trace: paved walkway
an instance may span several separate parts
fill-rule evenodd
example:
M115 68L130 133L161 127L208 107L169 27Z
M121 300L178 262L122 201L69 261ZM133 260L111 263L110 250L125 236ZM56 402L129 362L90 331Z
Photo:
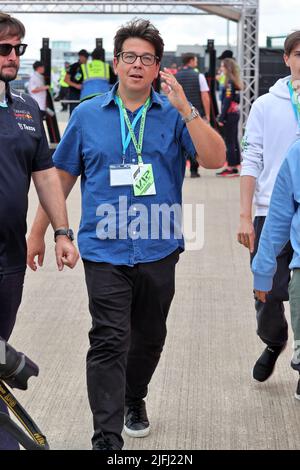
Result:
M176 292L168 322L168 337L161 361L151 384L147 404L152 427L150 437L142 439L125 438L125 449L295 449L299 447L300 425L300 404L293 397L297 376L289 367L290 346L283 354L271 379L265 384L255 384L251 377L252 365L263 348L255 333L255 315L253 311L248 253L234 241L239 211L238 205L239 179L217 179L211 171L203 171L200 179L185 178L184 201L205 204L205 245L201 251L190 251L183 254L177 267ZM54 263L52 233L49 231L45 265L38 273L28 272L25 285L24 297L11 343L37 362L40 367L40 377L30 379L29 390L16 393L46 435L52 449L89 449L92 425L85 384L85 357L88 346L87 334L90 324L82 265L59 274ZM71 225L77 229L81 204L78 184L68 200ZM35 192L31 187L28 222L30 226L37 203Z

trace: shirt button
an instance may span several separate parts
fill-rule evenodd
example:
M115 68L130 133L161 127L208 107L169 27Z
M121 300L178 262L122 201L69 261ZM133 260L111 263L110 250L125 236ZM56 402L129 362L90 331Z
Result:
M137 161L133 158L132 161L133 162Z
M136 235L136 231L133 231L133 235Z
M133 210L136 211L138 209L135 207L133 207Z

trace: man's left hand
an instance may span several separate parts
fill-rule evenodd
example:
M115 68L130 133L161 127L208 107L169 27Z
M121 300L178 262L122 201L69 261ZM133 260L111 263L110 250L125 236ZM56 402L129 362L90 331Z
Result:
M57 265L59 271L62 271L65 265L72 269L74 268L79 258L78 252L76 248L70 240L65 236L58 236L56 240L56 244L55 249Z

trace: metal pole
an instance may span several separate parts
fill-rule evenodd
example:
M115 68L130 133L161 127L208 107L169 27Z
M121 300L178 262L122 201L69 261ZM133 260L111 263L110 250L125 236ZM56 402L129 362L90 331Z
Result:
M231 21L227 20L227 47L229 50L230 46L230 22Z

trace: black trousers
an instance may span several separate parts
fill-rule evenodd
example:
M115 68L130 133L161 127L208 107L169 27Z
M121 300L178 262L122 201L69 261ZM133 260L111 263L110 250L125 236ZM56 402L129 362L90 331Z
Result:
M84 261L85 273L89 299L89 307L92 318L92 328L89 333L90 347L87 356L87 383L89 400L93 416L94 428L93 445L103 436L107 437L121 449L123 445L122 432L124 420L124 406L132 404L142 399L147 395L148 385L159 361L167 333L166 320L175 289L175 266L179 257L178 250L160 261L138 264L133 267L112 265L107 263L96 263Z
M188 158L190 162L190 173L193 174L197 174L198 172L199 164L195 157L189 155Z
M69 87L60 87L58 98L60 100L68 100L69 98ZM68 104L64 103L62 103L62 110L67 110L68 108Z
M288 336L288 325L285 316L285 311L283 301L289 301L288 286L290 279L290 274L289 265L292 259L293 250L289 241L277 258L277 270L274 277L272 289L267 298L266 304L255 300L256 315L257 319L257 333L263 342L270 346L282 346L287 342ZM260 216L254 218L255 242L254 252L251 256L251 263L257 251L260 237L265 220L265 216Z
M18 309L21 302L25 272L21 272L19 273L6 275L0 274L0 336L7 341L10 336L14 326ZM0 450L18 450L19 446L16 440L11 435L7 433L0 427ZM0 398L0 412L8 412L6 406Z
M240 114L238 113L228 113L226 116L226 121L223 128L224 136L226 147L227 161L229 166L236 166L240 164L241 159L239 142L238 137L238 125Z
M71 87L69 89L69 99L72 100L79 100L80 98L80 90L75 89ZM70 103L69 105L69 109L70 117L76 106L78 106L79 102L77 103Z

